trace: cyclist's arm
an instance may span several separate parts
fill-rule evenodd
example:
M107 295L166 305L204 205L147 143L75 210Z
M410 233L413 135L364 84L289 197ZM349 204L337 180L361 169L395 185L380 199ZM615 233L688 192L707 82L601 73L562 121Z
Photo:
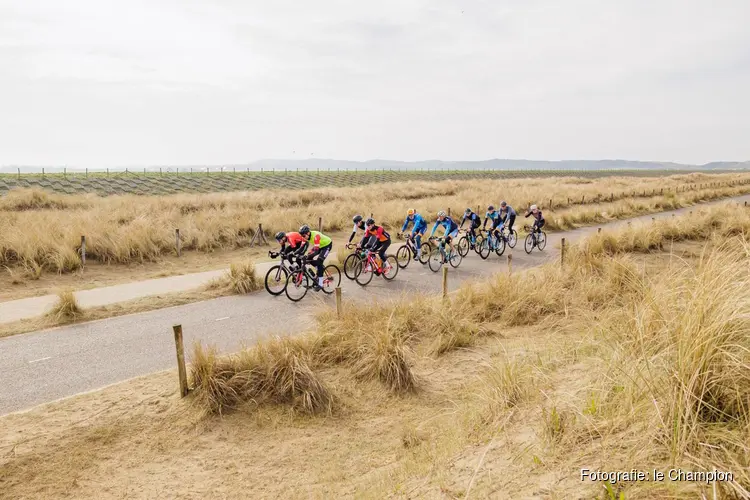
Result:
M401 229L402 234L407 228L409 223L409 218L407 217ZM415 228L416 226L416 219L415 221Z
M320 243L321 237L319 233L314 236L312 243L312 247L310 250L309 254L311 254L320 248Z
M466 216L464 215L462 219L461 223L459 227L459 229L463 228L463 226L466 220Z
M489 214L486 214L484 221L482 226L483 230L487 228L486 227L487 223L490 218L489 219Z
M357 231L357 224L355 224L353 228L352 234L350 236L348 243L351 243L356 235Z
M432 238L434 235L439 224L439 220L438 222L437 220L433 226L432 230L430 234L430 238Z

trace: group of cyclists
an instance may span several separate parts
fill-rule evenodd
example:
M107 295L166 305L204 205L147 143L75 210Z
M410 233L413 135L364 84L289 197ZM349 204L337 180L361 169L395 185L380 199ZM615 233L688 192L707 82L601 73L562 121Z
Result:
M278 254L283 259L314 265L316 270L316 279L313 283L313 290L320 291L323 287L324 263L332 248L332 238L318 231L312 231L308 225L304 225L296 232L278 232L275 236L276 241L280 243L281 248ZM500 233L504 229L512 231L517 215L516 211L503 200L497 209L492 205L488 206L483 223L480 216L470 208L466 208L460 224L442 210L437 213L437 219L432 228L429 238L432 239L440 225L444 228L443 241L454 251L453 240L467 222L472 250L477 238L477 231L481 225L484 231L487 227L487 223L491 221L491 230L499 239ZM346 247L350 249L357 234L360 230L364 234L356 246L359 249L377 253L381 263L386 262L386 251L391 244L391 235L371 217L366 219L359 215L355 215L352 220L354 225ZM424 217L413 208L408 210L406 218L401 229L402 234L412 225L412 229L408 236L416 242L416 252L413 260L420 260L421 240L427 229L428 224ZM531 205L524 216L533 218L532 233L540 232L545 223L542 211L535 205ZM379 274L382 269L376 269L374 274Z

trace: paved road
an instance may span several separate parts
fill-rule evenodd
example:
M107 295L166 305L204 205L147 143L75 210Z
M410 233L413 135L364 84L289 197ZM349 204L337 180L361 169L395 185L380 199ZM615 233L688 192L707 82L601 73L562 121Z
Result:
M138 376L170 368L176 364L171 326L176 323L182 324L188 347L198 340L205 344L214 344L223 351L231 351L271 334L285 335L309 327L313 311L323 303L333 306L333 298L312 293L298 304L291 303L285 296L272 297L262 291L251 295L227 297L159 310L9 337L0 340L0 415L97 388ZM342 284L345 306L356 300L395 299L403 294L415 291L439 293L441 285L440 275L431 272L427 267L411 265L400 272L392 283L376 277L365 289L345 279ZM597 229L590 227L572 231L549 234L549 242L544 252L524 253L521 241L513 252L514 270L533 267L558 256L559 241L563 237L572 243ZM454 290L464 281L484 277L507 269L505 256L499 258L493 254L486 262L471 252L457 270L450 269L449 287ZM652 216L660 218L692 210L687 208ZM652 214L629 220L650 223ZM741 203L750 199L748 195L732 199ZM600 227L614 227L628 221L618 221Z

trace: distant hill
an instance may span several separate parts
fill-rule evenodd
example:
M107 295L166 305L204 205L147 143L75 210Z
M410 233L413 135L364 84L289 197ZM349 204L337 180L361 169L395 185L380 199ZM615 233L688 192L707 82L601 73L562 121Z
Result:
M660 162L617 160L571 160L549 161L514 159L494 159L479 161L452 161L430 160L410 162L376 159L362 162L342 160L309 158L302 160L281 160L267 159L245 164L213 165L147 166L145 171L174 171L178 169L182 172L209 170L213 172L238 170L263 171L270 170L280 171L329 170L407 170L571 170L692 170L723 170L750 169L750 162L719 161L700 165L693 165L668 162ZM20 167L22 173L38 173L44 168L47 173L61 173L65 167L70 172L83 170L83 168L54 166L21 166L11 165L0 167L0 173L16 173ZM144 167L126 167L110 168L110 171L143 171ZM88 169L92 171L102 171L106 169Z

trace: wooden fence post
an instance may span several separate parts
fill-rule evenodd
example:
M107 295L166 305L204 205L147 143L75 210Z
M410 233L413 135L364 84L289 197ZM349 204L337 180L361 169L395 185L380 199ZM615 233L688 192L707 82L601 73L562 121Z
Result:
M322 232L322 217L319 217L318 224L318 231L321 232Z
M601 233L602 229L600 226L597 231L597 233Z
M176 347L180 393L181 397L187 396L188 392L187 376L185 364L183 339L182 326L178 324L173 326L173 329Z
M443 298L447 298L448 292L448 269L447 267L443 267L442 282L442 294Z
M447 214L450 218L451 214L451 210L449 206L447 210Z
M512 273L512 254L509 253L507 257L508 267L508 274L511 275Z
M175 228L175 241L177 256L180 257L181 255L181 250L180 231L178 227L176 230Z
M81 235L81 256L82 268L85 267L86 261L86 242L85 235Z
M563 267L565 258L566 244L565 238L562 238L561 243L561 267Z
M342 298L341 287L339 286L335 288L336 307L337 315L338 318L341 318L342 312Z

